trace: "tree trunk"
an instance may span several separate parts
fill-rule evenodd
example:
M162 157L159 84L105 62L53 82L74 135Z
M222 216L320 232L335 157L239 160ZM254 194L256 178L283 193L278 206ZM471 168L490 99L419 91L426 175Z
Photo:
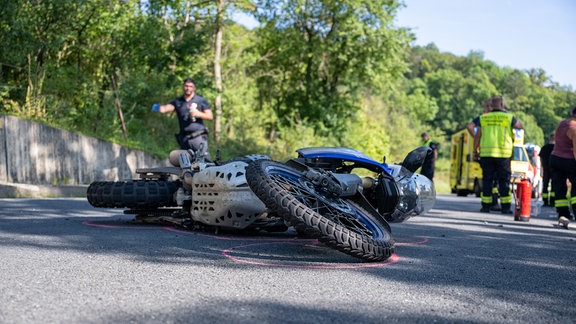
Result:
M124 138L125 139L127 139L127 131L126 126L124 120L123 113L121 105L117 87L115 78L112 74L111 77L111 81L115 97L115 103L117 107L120 120L121 120L121 125Z
M215 99L215 108L214 131L216 147L219 150L221 143L221 132L222 100L222 79L221 66L220 64L222 47L223 21L222 17L225 15L224 0L218 0L217 6L218 8L216 19L215 48L214 63L215 88L216 88L217 95Z

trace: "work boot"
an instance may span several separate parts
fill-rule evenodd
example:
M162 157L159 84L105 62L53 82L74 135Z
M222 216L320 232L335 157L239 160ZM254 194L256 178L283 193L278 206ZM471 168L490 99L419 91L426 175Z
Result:
M482 208L481 206L480 212L485 213L489 213L490 211L490 204L488 204L482 203Z
M501 211L501 208L498 203L494 203L496 204L493 204L490 208L491 211Z
M565 216L560 216L558 220L558 225L567 229L569 228L570 222L569 218Z

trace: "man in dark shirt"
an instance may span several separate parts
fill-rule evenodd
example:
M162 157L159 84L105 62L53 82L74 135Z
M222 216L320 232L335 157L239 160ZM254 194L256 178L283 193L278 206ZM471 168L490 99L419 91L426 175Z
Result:
M196 82L190 78L186 78L183 84L183 96L173 99L170 103L163 105L155 103L152 107L152 111L162 113L168 113L176 111L179 123L180 132L176 136L181 149L192 149L197 152L201 147L208 156L208 131L204 124L204 120L213 120L213 114L210 106L206 100L196 93Z

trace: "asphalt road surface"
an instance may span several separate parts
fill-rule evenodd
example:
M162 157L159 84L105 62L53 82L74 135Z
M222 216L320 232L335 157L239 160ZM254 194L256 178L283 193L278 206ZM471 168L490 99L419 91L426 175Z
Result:
M554 209L545 208L528 222L515 222L512 215L479 214L480 198L439 195L434 209L429 213L392 226L397 245L397 252L389 261L381 263L365 263L328 248L312 239L297 238L292 232L254 236L230 235L187 231L172 227L134 223L121 210L93 208L83 199L0 199L0 323L388 323L576 323L576 231L555 227Z

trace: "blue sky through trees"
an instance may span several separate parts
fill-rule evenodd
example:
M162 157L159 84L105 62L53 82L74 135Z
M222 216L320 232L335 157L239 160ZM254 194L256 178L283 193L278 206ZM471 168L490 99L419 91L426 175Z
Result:
M534 68L544 70L553 81L576 90L576 1L572 0L404 0L405 7L400 9L395 26L411 28L417 37L415 44L424 46L433 42L441 52L449 52L459 56L466 56L471 51L484 52L484 59L492 61L501 67L508 66L515 69L526 70ZM254 27L258 24L252 19L243 15L238 15L233 19L250 28Z

